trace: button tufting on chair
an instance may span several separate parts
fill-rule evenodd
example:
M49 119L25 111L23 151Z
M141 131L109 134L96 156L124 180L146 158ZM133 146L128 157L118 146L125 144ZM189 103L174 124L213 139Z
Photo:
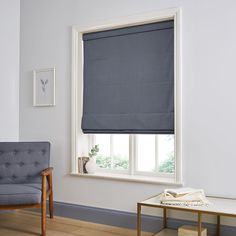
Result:
M5 165L6 169L7 168L11 165L9 162L6 162Z
M38 166L40 163L36 161L35 163L34 161L34 166Z
M14 155L17 155L19 151L15 149L13 152Z
M25 165L25 163L24 162L20 162L19 165L21 167Z
M44 156L46 154L46 150L44 149L42 149L41 152Z

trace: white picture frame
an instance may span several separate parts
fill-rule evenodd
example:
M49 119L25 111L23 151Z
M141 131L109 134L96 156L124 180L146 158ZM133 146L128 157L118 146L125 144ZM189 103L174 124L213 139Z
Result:
M33 70L33 106L39 107L48 106L54 106L56 105L55 100L55 68L49 68L45 69L41 69Z

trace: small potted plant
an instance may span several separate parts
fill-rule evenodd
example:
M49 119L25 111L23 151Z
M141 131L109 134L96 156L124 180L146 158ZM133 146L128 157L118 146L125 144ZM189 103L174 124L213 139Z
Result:
M86 164L86 166L85 166L88 173L91 174L95 172L96 170L96 155L98 154L99 150L99 145L94 145L96 146L92 147L89 153L89 160Z

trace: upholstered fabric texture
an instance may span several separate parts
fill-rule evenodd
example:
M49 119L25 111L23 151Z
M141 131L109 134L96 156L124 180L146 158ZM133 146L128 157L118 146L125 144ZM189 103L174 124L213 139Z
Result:
M14 205L33 204L37 204L41 202L41 184L0 184L0 205Z
M50 142L0 142L0 185L2 188L1 184L8 184L37 183L41 183L41 179L40 172L45 169L49 167L50 151ZM0 189L0 193L2 193L3 189Z

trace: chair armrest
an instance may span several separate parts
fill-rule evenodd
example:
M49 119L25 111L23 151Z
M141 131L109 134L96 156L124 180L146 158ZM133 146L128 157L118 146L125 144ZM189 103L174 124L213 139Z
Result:
M40 172L42 173L40 173L42 177L42 195L45 200L46 198L47 192L52 192L52 175L53 167L50 167L42 171ZM48 191L47 190L47 181L48 183Z
M52 174L53 168L54 167L50 167L46 169L41 172L41 176L47 176Z

